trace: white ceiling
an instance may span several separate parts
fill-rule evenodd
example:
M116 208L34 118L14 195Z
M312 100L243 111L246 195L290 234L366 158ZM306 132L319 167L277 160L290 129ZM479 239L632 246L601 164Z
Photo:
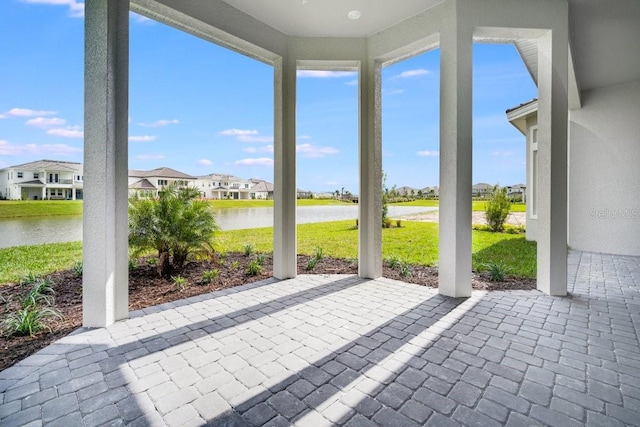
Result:
M584 90L636 81L640 81L640 0L569 0L572 49L579 89ZM288 35L316 37L366 37L376 33L438 4L445 0L223 0L228 5ZM362 14L359 20L350 20L347 15L353 10L357 10ZM200 7L206 7L207 3L203 2Z
M430 8L445 0L223 0L228 4L288 35L322 37L366 37L376 33L420 12ZM353 10L361 11L361 17L356 20L348 19L348 13Z

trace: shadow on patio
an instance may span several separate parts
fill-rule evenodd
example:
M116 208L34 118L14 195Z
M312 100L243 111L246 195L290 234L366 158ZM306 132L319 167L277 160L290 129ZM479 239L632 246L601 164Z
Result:
M579 288L592 278L623 289L611 303L599 295L575 294L566 298L552 298L534 291L477 293L464 301L439 296L431 289L385 279L365 280L352 276L303 276L287 281L265 281L132 313L132 318L105 329L80 330L0 374L0 415L3 425L22 425L34 422L73 425L101 425L114 422L135 425L471 425L578 425L608 422L636 425L640 422L640 368L637 330L639 262L635 257L620 263L602 263L614 269L599 277L584 273L584 262L594 263L595 254L571 253L570 276ZM618 295L628 298L626 307L621 306Z

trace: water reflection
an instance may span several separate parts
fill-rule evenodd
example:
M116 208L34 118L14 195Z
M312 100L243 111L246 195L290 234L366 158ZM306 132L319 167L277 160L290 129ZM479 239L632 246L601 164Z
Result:
M4 219L0 221L0 247L74 241L82 240L82 216L65 216L59 217ZM222 230L230 230L273 226L273 208L240 208L236 209L216 209L216 219ZM306 206L297 208L297 224L356 219L358 214L358 206L353 204L348 206ZM389 216L396 217L435 210L438 208L400 206L389 206Z

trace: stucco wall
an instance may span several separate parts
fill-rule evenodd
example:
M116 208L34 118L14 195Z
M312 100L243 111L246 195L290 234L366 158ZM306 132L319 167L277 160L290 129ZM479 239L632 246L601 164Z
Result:
M630 84L593 90L583 93L583 108L570 113L569 198L569 247L581 250L640 256L640 81Z

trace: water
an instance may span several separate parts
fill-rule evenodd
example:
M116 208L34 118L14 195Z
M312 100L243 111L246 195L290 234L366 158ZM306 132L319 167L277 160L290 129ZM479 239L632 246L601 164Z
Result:
M65 216L63 217L29 218L5 219L0 220L0 248L23 245L31 245L82 240L82 216ZM236 209L228 209L216 210L216 219L222 230L230 230L273 226L273 208L240 208ZM358 214L358 206L354 204L347 206L309 206L297 208L297 224L356 219ZM394 218L412 214L436 210L438 208L401 206L389 206L389 216Z

